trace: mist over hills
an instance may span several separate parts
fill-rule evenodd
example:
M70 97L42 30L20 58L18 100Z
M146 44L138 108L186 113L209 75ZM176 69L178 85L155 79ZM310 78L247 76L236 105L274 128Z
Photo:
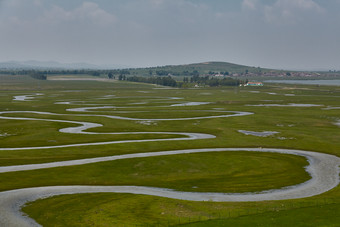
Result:
M32 69L40 70L57 69L57 70L62 69L68 70L79 69L103 70L106 69L130 69L139 71L156 70L169 70L176 71L180 72L188 70L188 71L197 70L201 72L216 71L220 71L242 72L246 71L253 72L261 70L271 70L258 67L253 67L225 62L208 62L188 64L174 65L170 65L150 67L140 68L135 68L130 66L122 65L114 65L116 64L108 65L98 65L86 63L62 63L54 61L40 61L30 60L28 61L14 61L0 62L0 69L10 70L19 69L29 70Z
M29 60L27 61L12 61L0 62L0 70L6 71L7 70L115 70L128 69L132 72L139 74L143 74L147 75L151 71L168 71L174 73L182 73L188 71L197 71L203 74L207 74L210 72L226 72L239 74L246 73L256 73L258 74L272 72L281 72L285 71L298 72L296 71L305 72L328 72L328 70L312 70L314 71L306 70L292 70L274 69L251 66L244 65L226 62L217 61L213 61L197 63L174 65L168 65L148 67L134 67L126 65L113 64L105 65L99 65L86 63L82 62L76 63L62 63L55 61L43 61Z
M98 65L86 63L62 63L54 61L40 61L30 60L28 61L14 61L0 62L0 69L117 69L126 68L129 66L119 65Z

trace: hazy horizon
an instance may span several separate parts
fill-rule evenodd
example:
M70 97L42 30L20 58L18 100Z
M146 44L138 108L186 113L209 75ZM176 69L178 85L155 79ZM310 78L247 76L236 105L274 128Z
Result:
M85 63L99 65L122 65L132 67L145 67L197 63L211 61L217 61L257 67L290 70L340 70L340 47L337 43L340 39L339 18L340 0L323 1L319 0L233 0L229 1L219 0L101 0L91 1L75 0L71 1L65 0L56 1L48 0L0 0L0 50L0 62L17 61L54 61L62 63Z
M4 62L0 62L0 69L2 63L12 63L10 62L21 64L23 63L28 66L32 62L36 62L36 64L31 64L31 66L35 66L41 63L43 63L37 67L36 66L37 69L42 68L49 68L72 69L100 69L98 70L105 69L121 69L144 68L155 67L172 66L183 65L196 64L200 64L210 62L223 62L221 61L215 61L199 62L195 62L179 64L156 65L146 66L147 67L139 66L128 65L106 64L93 64L90 62L69 62L49 61L45 60L47 61L28 60L22 61L21 61L12 60ZM316 72L328 72L329 70L330 69L321 69L323 68L316 69L290 68L267 68L270 69L276 70L297 71L304 71L309 72L307 71ZM50 64L49 63L54 64L58 64L66 66L64 67L46 66L46 64ZM256 67L264 68L266 67L257 66L245 65L243 66ZM242 65L234 62L224 62L233 64ZM80 67L75 67L78 65ZM340 70L336 70L334 71L338 71Z

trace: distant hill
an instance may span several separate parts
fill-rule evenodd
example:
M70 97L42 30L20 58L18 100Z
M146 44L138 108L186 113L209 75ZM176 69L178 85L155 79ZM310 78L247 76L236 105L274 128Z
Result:
M183 67L185 67L198 68L196 69L203 71L201 72L218 71L228 71L232 73L242 73L248 70L248 72L271 71L275 71L277 70L263 68L257 67L253 67L242 65L225 62L206 62L202 63L192 64L187 65L183 65Z
M196 70L197 71L201 74L207 74L210 72L227 72L231 74L233 73L237 73L239 74L247 72L252 73L268 72L273 71L279 71L277 70L269 69L257 67L253 67L241 65L225 62L206 62L202 63L198 63L181 65L171 65L145 68L131 69L130 70L138 74L146 74L150 72L151 70L154 74L157 71L168 71L176 74L177 73L181 74L185 71L192 72Z

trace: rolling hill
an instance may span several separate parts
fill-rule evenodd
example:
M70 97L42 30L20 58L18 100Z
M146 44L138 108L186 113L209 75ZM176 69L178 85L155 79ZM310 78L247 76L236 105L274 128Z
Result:
M205 62L203 63L197 63L181 65L171 65L155 67L143 68L130 69L130 72L138 74L148 74L151 70L154 74L157 71L164 71L174 73L172 74L180 73L180 74L186 71L190 72L197 71L201 74L207 74L210 72L217 72L242 73L249 72L257 73L261 72L278 71L278 70L269 69L257 67L253 67L225 62Z

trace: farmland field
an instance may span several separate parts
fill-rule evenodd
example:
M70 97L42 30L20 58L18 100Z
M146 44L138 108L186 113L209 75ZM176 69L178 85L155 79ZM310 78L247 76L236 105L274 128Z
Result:
M340 157L340 87L328 86L276 84L259 87L232 87L177 89L146 84L117 81L76 81L68 80L38 81L28 77L1 75L0 83L0 197L13 190L50 186L122 186L168 190L179 192L255 195L287 190L311 181L312 177L306 168L313 163L309 157L285 153L286 149L333 155L336 165L336 182L339 177L337 157ZM211 201L197 201L159 196L153 194L124 192L110 193L104 190L93 193L77 193L77 189L44 199L28 199L22 211L43 226L197 226L285 226L289 225L302 226L316 225L325 226L337 226L340 220L336 214L340 212L340 187L336 186L310 196L273 200L214 202L213 196ZM54 162L60 163L45 168L35 165L30 169L8 170L14 166L22 167L29 164L49 164ZM66 161L85 159L91 162L70 164ZM109 160L95 161L106 157L114 157ZM279 149L283 152L272 152L271 149ZM169 154L158 155L168 150Z

